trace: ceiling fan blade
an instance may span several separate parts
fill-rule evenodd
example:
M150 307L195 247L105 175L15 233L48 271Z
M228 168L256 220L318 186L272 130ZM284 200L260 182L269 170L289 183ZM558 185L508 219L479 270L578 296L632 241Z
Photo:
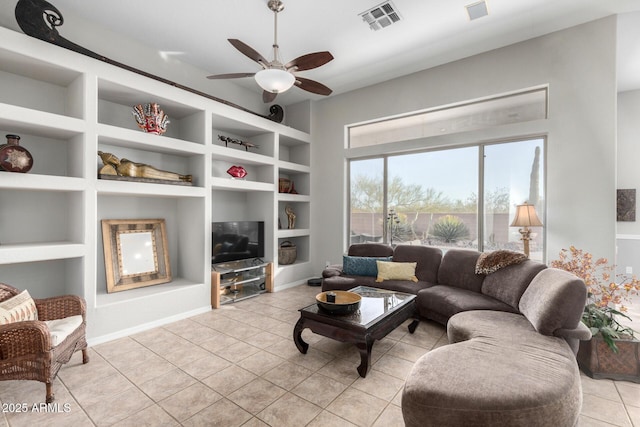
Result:
M265 103L269 103L275 100L277 93L267 92L269 91L263 91L263 102Z
M238 50L246 56L256 62L260 63L264 68L270 63L262 55L249 46L237 39L228 39L229 42Z
M321 52L316 52L304 55L296 58L288 62L284 67L288 69L296 67L296 71L301 71L313 69L321 66L329 62L334 59L331 53L327 51L323 51Z
M313 93L326 96L331 94L332 90L326 86L316 81L296 76L296 80L295 85L304 90Z
M230 73L226 74L222 74L214 75L207 76L208 79L230 79L237 78L252 77L256 74L254 73Z

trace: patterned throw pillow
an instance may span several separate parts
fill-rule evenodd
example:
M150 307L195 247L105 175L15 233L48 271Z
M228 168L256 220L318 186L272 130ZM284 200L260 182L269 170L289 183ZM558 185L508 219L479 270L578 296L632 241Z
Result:
M19 294L11 298L0 303L0 324L6 324L29 320L37 320L37 309L34 301L26 289Z
M392 257L367 257L351 256L343 255L343 273L348 275L367 276L375 277L378 275L378 271L376 261L381 260L390 261Z
M414 282L418 282L416 275L415 277L416 262L391 262L377 261L378 273L376 280L376 282L382 282L385 280L409 280Z
M495 250L497 251L481 253L476 263L475 273L487 275L492 273L502 268L512 265L521 263L528 259L523 253L521 253L505 250Z

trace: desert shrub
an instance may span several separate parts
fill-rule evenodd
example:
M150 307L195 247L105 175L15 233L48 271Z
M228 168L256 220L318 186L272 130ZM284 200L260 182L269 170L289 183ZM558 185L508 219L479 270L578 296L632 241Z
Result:
M466 238L468 238L470 233L468 228L459 217L452 215L445 215L437 220L432 226L429 234L434 237L441 239L448 243L457 241Z

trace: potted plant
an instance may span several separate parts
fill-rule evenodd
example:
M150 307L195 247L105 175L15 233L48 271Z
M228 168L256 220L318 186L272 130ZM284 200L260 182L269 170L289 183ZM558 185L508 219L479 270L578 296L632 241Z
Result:
M580 368L592 378L607 378L640 382L640 342L635 338L633 329L620 323L619 316L631 320L625 313L627 309L626 304L630 303L629 297L637 295L640 290L640 280L635 277L615 273L615 266L608 263L607 259L601 258L594 260L591 254L572 246L568 249L562 249L558 260L551 261L551 267L562 269L574 274L583 280L587 288L587 299L581 321L591 330L593 337L590 341L581 341L577 357Z

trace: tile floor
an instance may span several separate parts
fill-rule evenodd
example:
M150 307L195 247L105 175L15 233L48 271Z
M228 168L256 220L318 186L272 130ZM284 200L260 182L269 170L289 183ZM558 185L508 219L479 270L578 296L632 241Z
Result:
M220 309L90 348L90 364L82 365L79 352L60 372L54 386L58 413L32 411L44 399L44 384L32 381L0 382L0 400L8 410L13 403L27 404L28 413L9 412L0 414L0 426L210 426L318 426L403 426L400 403L404 379L415 361L425 352L447 343L444 328L432 323L422 321L414 335L408 334L405 324L373 347L373 366L365 379L359 377L356 370L360 358L354 346L338 343L305 330L303 337L311 346L307 355L300 354L291 340L293 327L298 318L297 308L313 303L318 287L301 286L224 306ZM591 379L583 375L584 403L580 426L640 426L640 384Z

